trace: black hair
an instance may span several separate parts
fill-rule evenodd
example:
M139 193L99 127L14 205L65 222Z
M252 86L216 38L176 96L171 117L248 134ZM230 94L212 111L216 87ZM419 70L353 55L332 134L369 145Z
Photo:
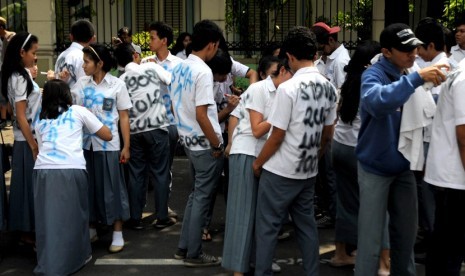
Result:
M286 52L296 57L297 60L313 60L314 57L317 51L317 43L315 34L308 28L301 26L298 26L291 28L284 40L281 49L279 58L286 57Z
M276 71L272 72L271 75L271 76L275 77L279 76L280 71L283 66L289 73L291 70L288 63L288 59L286 58L278 58L279 61L277 67Z
M313 28L312 26L312 31L313 31L316 37L317 42L321 45L325 45L329 44L329 38L331 37L336 41L338 41L338 33L329 34L329 32L323 28L318 26L314 26Z
M262 57L259 61L259 63L257 68L257 72L259 76L260 80L262 80L261 75L261 73L266 74L266 72L274 63L278 63L279 65L280 60L278 57L270 55Z
M423 19L419 22L417 27L415 31L415 36L419 39L425 44L421 45L426 49L430 43L434 43L436 51L444 51L445 42L445 38L444 31L442 25L438 23L435 19L428 17Z
M26 32L20 32L13 36L8 45L5 54L1 72L2 72L1 91L3 96L8 100L8 83L9 79L14 73L18 73L20 75L26 80L27 84L27 88L25 92L28 97L33 90L33 85L32 80L22 61L21 55L21 50L29 51L34 43L38 43L38 38L34 35L29 36L30 34Z
M150 24L149 29L151 31L156 31L159 38L164 39L162 38L167 38L167 45L170 46L173 41L173 31L172 27L165 23L160 21L158 21Z
M207 62L207 64L211 69L213 74L218 74L225 75L230 73L231 72L232 62L230 55L226 52L220 49L219 48L216 54L212 59Z
M134 58L133 56L135 51L131 43L120 43L116 48L114 51L114 56L116 60L118 65L124 67L131 62L133 62Z
M94 26L93 25L89 20L85 19L79 19L72 24L70 31L73 37L73 40L80 43L87 43L92 39L95 34Z
M97 63L102 60L103 64L102 70L106 73L110 71L112 69L116 67L116 62L115 60L108 49L103 44L93 43L88 46L83 48L83 53L89 55L89 57L96 63Z
M186 37L191 37L191 34L187 32L183 32L177 37L175 45L172 47L171 52L174 56L175 55L183 50L184 50L184 46L183 42Z
M121 28L120 28L117 33L117 35L120 39L121 37L124 33L126 33L128 34L128 36L132 36L132 32L130 28L125 26Z
M195 24L193 31L192 40L191 46L193 51L200 51L206 47L209 43L214 42L214 43L219 42L222 36L222 31L217 24L209 20L203 20Z
M340 118L345 123L352 123L356 116L359 108L360 97L361 77L363 72L370 63L371 59L377 54L381 52L381 47L379 43L375 41L368 40L360 42L348 64L344 69L347 72L346 79L341 88L341 93Z
M454 32L449 29L450 28L444 27L443 28L445 39L445 44L446 52L449 53L450 53L452 47L457 44L456 41Z
M39 117L41 119L55 119L61 114L67 111L72 104L73 100L68 84L61 80L57 79L47 81L44 85L42 99L41 111Z
M270 43L266 45L262 53L262 57L268 56L272 56L274 52L275 51L281 48L281 44L278 42L270 42Z

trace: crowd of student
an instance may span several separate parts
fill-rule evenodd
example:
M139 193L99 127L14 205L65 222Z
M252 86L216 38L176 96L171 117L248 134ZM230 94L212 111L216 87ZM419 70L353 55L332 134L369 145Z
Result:
M8 201L5 196L4 178L0 178L0 230L21 231L21 241L35 245L38 263L33 273L40 275L69 275L91 260L91 242L98 239L96 227L100 224L113 226L112 242L107 250L114 254L124 249L123 222L135 229L143 229L142 213L145 206L148 177L154 181L155 227L161 229L176 224L177 214L168 207L175 145L180 141L188 158L192 179L192 189L183 214L182 229L174 258L183 260L187 267L221 265L238 276L253 270L256 275L270 275L279 268L271 261L284 220L291 218L302 255L304 275L318 275L318 231L314 203L318 171L324 172L329 190L327 214L335 223L336 253L329 263L334 266L355 265L355 275L415 275L414 248L419 226L427 248L426 275L459 275L464 256L465 223L461 220L465 185L465 112L460 91L464 85L465 23L457 25L455 47L446 47L447 30L432 18L423 19L413 32L407 25L397 23L384 28L379 42L361 41L350 58L348 50L338 40L339 28L319 22L310 27L293 27L275 52L261 58L257 72L234 60L229 54L221 29L213 21L203 20L194 25L193 34L181 33L171 53L168 47L173 43L173 29L163 22L150 23L150 50L156 54L142 59L140 47L131 42L131 30L124 26L113 40L113 51L95 41L94 27L88 20L78 20L70 28L70 48L59 55L54 70L49 70L43 92L34 81L39 40L34 34L6 32L6 21L0 18L0 35L3 41L1 83L3 120L8 110L12 117L14 137L11 184ZM219 178L224 173L229 180L225 188L227 201L223 257L214 257L203 251L201 241L211 239L209 230ZM247 77L251 84L245 92L234 88L234 76Z

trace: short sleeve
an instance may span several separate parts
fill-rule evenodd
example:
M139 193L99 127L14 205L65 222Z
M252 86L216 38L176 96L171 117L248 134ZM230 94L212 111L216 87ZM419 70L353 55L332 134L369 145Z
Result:
M72 106L73 110L77 111L77 113L84 125L88 132L92 134L97 132L98 131L103 127L103 123L99 121L97 117L91 112L86 109L86 108L78 106Z
M235 59L231 58L233 65L232 63L231 73L233 76L240 77L245 77L247 73L250 68L247 66L239 62L234 60Z
M293 108L293 103L292 99L288 93L283 89L278 88L277 94L272 107L270 114L268 118L268 122L273 126L279 128L283 130L287 130L290 122Z
M195 106L199 106L215 104L213 92L213 77L211 73L205 72L203 72L198 75L198 79L194 80L195 90Z
M264 89L257 89L255 88L260 88L255 85L253 87L254 89L249 93L249 97L250 97L245 103L245 107L246 109L250 109L258 112L262 114L264 114L266 106L267 100L267 96L266 98L265 93L268 93L262 90Z
M125 84L122 80L118 79L117 79L119 83L118 84L118 89L116 102L117 106L117 110L126 110L132 108L132 104L130 98L129 93Z
M453 101L454 115L455 125L464 125L465 123L465 110L464 106L465 100L465 95L464 91L465 87L465 80L459 82L457 82L455 86L452 90L453 96L452 94ZM449 91L444 91L443 89L442 93L449 93Z
M23 101L27 99L27 80L21 75L17 74L17 75L12 77L12 87L14 90L15 98L15 102Z

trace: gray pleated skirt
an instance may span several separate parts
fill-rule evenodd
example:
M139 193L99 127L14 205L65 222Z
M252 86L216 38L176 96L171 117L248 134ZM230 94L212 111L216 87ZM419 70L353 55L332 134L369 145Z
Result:
M122 165L119 162L119 151L99 151L85 150L84 154L86 161L86 165L89 176L89 213L91 222L99 222L106 225L112 225L115 220L127 220L130 216L127 190L124 178Z
M1 161L2 159L3 161L3 150L1 146L0 147L0 231L6 230L7 222L7 200L6 191L5 180L5 176L3 172L3 165Z
M8 226L10 231L20 231L29 232L34 231L35 228L33 190L32 183L32 177L34 162L31 150L26 141L15 141L13 146L12 161L11 167L12 167L10 187L9 204L9 221Z
M88 226L89 222L88 211L88 181L86 171L81 169L41 169L33 171L33 179L36 226L36 241L37 257L38 263L33 272L37 275L68 275L77 271L84 265L86 260L91 254L91 247Z
M227 269L238 272L248 272L253 252L255 215L258 185L258 179L253 175L252 164L256 157L242 154L232 154L229 158L229 185L227 205L226 216L222 266Z

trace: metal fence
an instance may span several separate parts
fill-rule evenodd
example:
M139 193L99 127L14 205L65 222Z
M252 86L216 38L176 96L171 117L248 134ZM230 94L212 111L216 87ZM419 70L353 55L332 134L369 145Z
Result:
M7 23L7 29L11 31L17 32L22 31L27 31L27 18L26 7L27 5L25 0L0 0L0 16L6 19Z

